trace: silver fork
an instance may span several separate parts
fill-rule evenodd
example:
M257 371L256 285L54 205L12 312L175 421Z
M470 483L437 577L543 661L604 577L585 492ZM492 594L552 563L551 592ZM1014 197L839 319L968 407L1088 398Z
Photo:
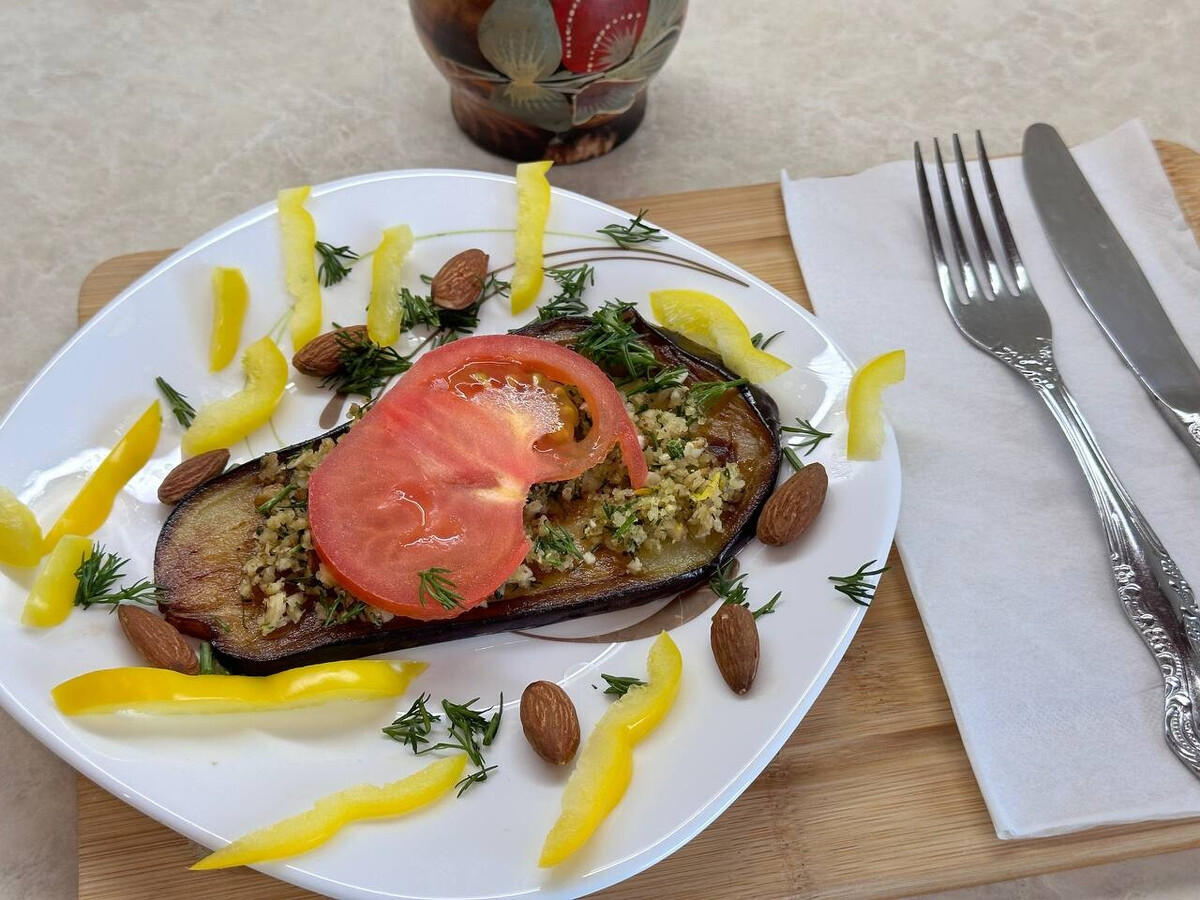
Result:
M1016 372L1042 399L1062 429L1089 483L1109 545L1113 578L1125 613L1159 664L1165 687L1164 732L1171 750L1195 775L1200 776L1200 735L1197 728L1197 700L1200 696L1197 649L1200 645L1200 619L1191 588L1111 468L1054 362L1051 322L1029 279L1005 215L980 133L976 132L977 154L999 244L999 258L986 234L957 134L953 139L958 179L977 254L986 272L986 282L979 277L956 213L940 147L935 139L935 163L949 244L944 246L919 144L914 145L917 180L931 252L943 299L958 329L972 343Z

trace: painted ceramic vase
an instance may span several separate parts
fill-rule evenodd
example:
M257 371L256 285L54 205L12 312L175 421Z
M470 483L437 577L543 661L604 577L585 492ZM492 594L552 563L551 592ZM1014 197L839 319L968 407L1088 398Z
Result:
M458 124L474 142L490 151L518 161L551 159L559 163L577 162L607 153L634 133L645 113L647 84L667 61L679 37L688 0L410 0L411 12L424 47L451 85L451 108Z

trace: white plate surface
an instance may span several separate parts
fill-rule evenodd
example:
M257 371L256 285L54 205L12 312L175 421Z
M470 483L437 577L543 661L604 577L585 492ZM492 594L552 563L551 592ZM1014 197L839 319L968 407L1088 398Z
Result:
M845 460L844 396L852 366L815 319L769 286L686 241L653 244L732 274L748 286L659 262L622 260L597 263L596 283L585 295L593 308L614 297L637 302L649 318L648 292L662 288L694 288L718 294L734 306L753 332L785 332L770 348L796 368L768 385L786 421L801 415L836 433L813 456L830 470L829 502L811 532L792 548L768 549L753 541L741 555L754 602L784 591L777 613L761 621L762 661L752 693L739 699L726 688L712 662L706 614L671 632L684 654L684 680L673 711L636 752L634 781L624 799L584 850L553 873L535 866L542 839L557 815L565 774L536 760L520 732L516 701L530 680L558 680L575 700L585 735L611 701L596 689L600 672L641 675L650 639L614 644L558 643L505 633L395 654L431 663L412 689L457 699L506 697L505 725L487 760L500 768L486 783L404 819L351 826L324 847L289 862L261 866L270 875L340 898L578 897L643 871L696 835L743 791L795 729L840 660L865 611L834 591L826 578L887 555L898 512L901 476L891 431L881 461L862 464ZM157 820L209 847L309 807L317 797L357 783L393 781L425 764L378 730L407 708L412 698L243 716L156 719L142 716L64 718L50 702L51 687L86 670L139 663L113 619L101 610L76 611L63 626L43 632L24 628L18 618L33 572L0 568L0 702L22 725L82 773ZM153 378L160 374L199 405L241 388L237 364L216 376L206 372L212 266L240 266L252 291L243 344L270 330L287 307L274 202L243 215L186 247L135 283L77 334L34 381L0 424L0 482L20 494L47 528L119 435L156 395ZM475 173L421 170L366 175L316 187L309 203L321 239L363 250L377 244L381 228L408 222L419 237L405 271L411 289L455 252L474 245L489 252L494 266L511 260L516 188L511 178ZM97 539L132 559L131 575L150 575L154 543L166 511L154 498L158 483L179 459L180 428L168 416L153 460L126 488ZM312 436L328 393L297 375L269 428L249 438L254 454ZM546 250L591 243L596 229L627 216L589 198L555 189ZM362 322L371 266L363 263L343 283L324 291L325 324ZM553 634L601 634L644 616L643 609L556 626ZM512 317L502 299L487 303L480 332L505 332L532 316ZM252 455L243 443L234 460Z

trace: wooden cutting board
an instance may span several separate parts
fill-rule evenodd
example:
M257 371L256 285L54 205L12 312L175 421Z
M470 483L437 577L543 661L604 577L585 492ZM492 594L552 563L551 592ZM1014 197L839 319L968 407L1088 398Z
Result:
M600 895L615 900L662 900L666 898L892 898L1200 846L1200 820L1098 830L1063 837L1019 842L997 840L964 750L902 566L894 550L874 603L846 656L802 725L760 777L713 825L667 860ZM247 869L198 874L185 868L202 854L200 848L80 777L78 833L80 900L297 900L316 896ZM618 204L631 211L648 207L654 221L735 262L811 308L786 227L779 188L770 184L627 200ZM85 279L79 298L80 320L86 319L171 250L125 255L102 264ZM1200 228L1200 155L1179 145L1158 142L1159 152L1193 228Z

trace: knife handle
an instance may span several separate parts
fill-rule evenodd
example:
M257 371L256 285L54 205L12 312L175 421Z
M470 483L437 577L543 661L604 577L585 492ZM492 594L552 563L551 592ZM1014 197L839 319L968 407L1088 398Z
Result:
M1163 401L1151 392L1151 396L1160 412L1196 460L1200 463L1200 413L1180 410Z
M1164 682L1164 730L1167 743L1178 758L1195 774L1200 776L1200 664L1197 651L1200 647L1200 619L1192 589L1107 462L1087 422L1056 370L1044 380L1032 383L1066 435L1087 478L1108 539L1112 572L1123 610L1158 663Z

